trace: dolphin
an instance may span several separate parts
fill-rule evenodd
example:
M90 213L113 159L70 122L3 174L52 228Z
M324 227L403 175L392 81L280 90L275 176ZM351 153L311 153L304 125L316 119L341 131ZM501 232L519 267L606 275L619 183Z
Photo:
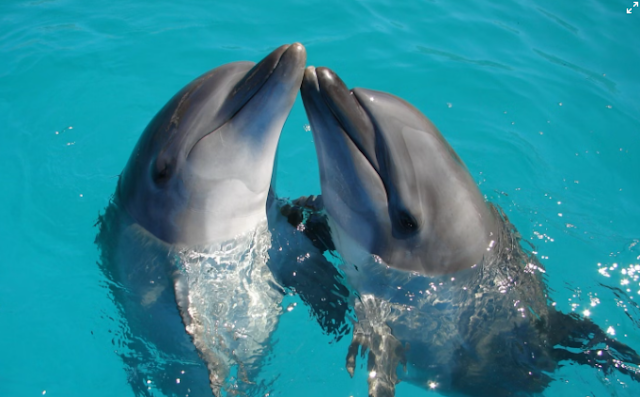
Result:
M283 293L267 264L272 241L267 218L267 200L272 201L271 181L279 136L299 90L306 60L305 47L296 43L279 47L259 62L234 62L217 67L192 81L171 98L151 121L142 134L119 178L115 195L99 221L100 230L96 239L101 252L100 266L108 277L110 290L126 322L121 326L123 337L118 343L120 353L128 367L130 382L136 395L152 395L151 389L160 389L165 395L220 395L225 391L242 392L254 386L261 359L268 350L268 339L276 326Z
M308 67L305 71L301 92L316 146L326 224L334 246L343 259L342 269L353 292L352 302L357 318L347 356L347 371L353 376L359 351L363 356L368 349L369 397L389 397L395 395L395 385L402 379L447 395L496 396L530 395L542 392L552 380L552 373L565 359L593 366L607 373L614 368L640 382L640 357L632 348L612 339L590 320L559 312L550 304L543 277L544 269L534 256L521 247L520 235L499 208L486 202L463 162L434 125L417 109L402 99L387 93L361 88L349 89L336 73L327 68Z

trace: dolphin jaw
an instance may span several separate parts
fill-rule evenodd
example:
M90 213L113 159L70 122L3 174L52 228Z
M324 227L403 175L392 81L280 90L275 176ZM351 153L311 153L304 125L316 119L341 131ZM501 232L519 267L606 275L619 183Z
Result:
M187 159L188 166L185 170L184 180L193 192L193 185L203 184L208 187L208 191L190 198L183 220L186 224L202 222L204 238L209 241L219 241L251 229L266 218L266 202L268 195L279 136L297 94L302 78L302 73L306 55L303 47L299 44L279 48L285 48L267 80L261 86L223 126L200 139L192 149ZM214 194L221 191L225 193Z

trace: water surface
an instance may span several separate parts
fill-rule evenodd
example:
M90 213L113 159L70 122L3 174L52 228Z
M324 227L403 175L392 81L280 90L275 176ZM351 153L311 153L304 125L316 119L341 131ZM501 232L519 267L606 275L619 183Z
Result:
M133 396L117 351L118 312L99 270L94 224L115 190L116 180L142 130L160 107L187 82L217 65L238 60L256 61L281 44L300 40L307 48L309 64L331 67L350 85L392 92L411 102L433 120L469 168L488 199L502 206L524 237L533 243L545 267L552 298L562 311L585 314L633 348L640 351L640 244L640 78L639 71L640 8L633 8L631 1L560 2L544 0L530 2L358 1L199 2L141 1L5 1L0 4L0 114L3 193L0 197L0 319L0 396ZM279 374L271 396L367 396L366 371L360 368L352 381L343 366L349 337L337 342L322 333L306 307L300 303L282 316L265 374ZM302 103L298 99L281 138L277 188L279 195L293 197L320 193L315 153ZM556 380L544 395L634 396L640 394L640 385L617 373L606 376L592 369L569 364L555 374ZM434 395L404 382L398 386L397 396ZM283 305L299 302L296 297L288 297Z

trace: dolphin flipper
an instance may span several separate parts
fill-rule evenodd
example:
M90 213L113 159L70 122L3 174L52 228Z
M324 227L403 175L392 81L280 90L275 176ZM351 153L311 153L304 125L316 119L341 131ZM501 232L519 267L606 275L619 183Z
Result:
M280 212L290 225L303 233L320 252L310 253L312 260L305 262L305 266L298 268L303 271L294 277L283 278L283 284L297 291L304 302L308 304L324 332L335 334L338 341L349 329L346 319L350 292L336 266L327 260L322 253L335 250L323 205L322 195L299 198L282 206ZM369 397L393 397L395 393L395 386L399 381L395 370L401 363L406 371L406 359L403 345L394 335L383 319L375 322L373 313L387 312L391 310L380 310L380 306L389 306L387 302L377 299L370 295L356 298L355 309L357 317L366 320L355 322L352 337L346 360L347 371L353 377L358 353L363 357L368 353L367 370L369 374Z
M176 299L176 303L185 328L198 352L206 364L209 375L210 386L214 396L221 396L221 392L225 379L229 372L228 366L220 362L220 359L212 352L208 348L206 343L203 339L204 332L201 331L203 325L197 318L192 316L189 310L189 289L187 276L177 268L173 273L174 292Z
M588 318L581 318L575 313L565 314L555 310L550 310L548 319L547 332L549 339L549 345L552 349L551 354L557 361L570 360L580 364L602 369L605 373L609 373L614 369L631 377L636 381L640 382L640 357L635 350L626 345L611 338L597 325Z
M335 266L327 258L335 248L332 241L325 216L322 212L322 198L318 196L309 196L290 201L281 200L277 205L279 218L285 217L287 225L276 230L272 229L273 246L271 255L277 255L281 258L271 263L293 263L294 265L272 270L282 287L294 291L308 305L324 332L335 335L338 341L350 330L346 318L349 307L348 301L349 293L342 276ZM287 248L279 251L279 246Z
M321 195L312 195L310 196L303 196L287 204L283 205L280 209L281 214L285 216L289 224L303 231L316 248L322 252L335 250L335 246L332 241L331 234L327 221L326 215L321 212L325 209Z
M372 295L364 295L356 303L355 307L359 320L354 327L353 338L347 353L346 366L351 378L354 375L358 351L363 358L368 350L367 370L369 374L368 379L369 389L368 396L373 397L393 397L395 393L395 385L399 383L397 368L401 363L405 372L407 362L405 354L405 348L402 344L393 334L387 322L394 314L394 310L388 302L378 299Z

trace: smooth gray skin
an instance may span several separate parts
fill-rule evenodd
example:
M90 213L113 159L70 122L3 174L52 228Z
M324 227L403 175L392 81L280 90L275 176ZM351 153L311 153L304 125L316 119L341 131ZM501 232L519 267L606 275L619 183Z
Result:
M279 47L256 65L252 62L239 62L223 65L203 75L189 84L174 96L152 120L142 135L119 181L117 199L140 226L164 242L177 246L192 246L214 241L224 241L253 228L265 215L265 205L269 190L276 149L281 130L293 104L301 82L306 56L304 47L299 43Z
M305 71L301 92L313 134L319 163L322 193L336 247L347 262L359 264L367 255L374 254L391 267L431 276L452 273L472 267L480 262L493 246L497 233L497 221L489 209L466 167L437 129L422 113L405 101L390 94L361 88L349 90L339 77L329 69L308 67Z

